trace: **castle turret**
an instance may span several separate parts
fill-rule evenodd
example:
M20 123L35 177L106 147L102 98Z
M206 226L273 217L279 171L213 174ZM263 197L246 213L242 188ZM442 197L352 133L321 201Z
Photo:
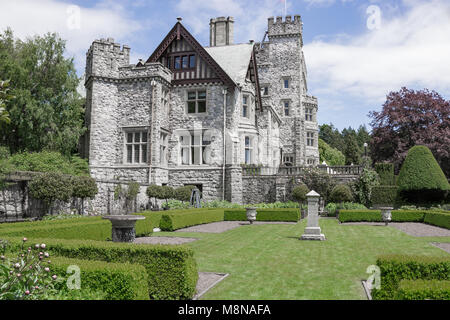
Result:
M119 67L127 66L130 62L130 48L125 45L121 48L120 44L114 42L115 39L109 38L94 41L87 53L86 70L86 79L88 79L90 75L106 77L118 77L119 73L118 72Z

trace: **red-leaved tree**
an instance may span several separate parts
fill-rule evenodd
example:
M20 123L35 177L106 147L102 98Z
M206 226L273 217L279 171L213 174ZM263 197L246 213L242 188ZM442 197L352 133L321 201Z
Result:
M381 112L370 112L368 116L372 118L372 139L370 145L371 157L375 162L386 161L395 163L398 168L404 160L409 149L415 145L425 145L430 149L448 178L450 175L450 102L441 97L437 92L426 89L417 91L408 89L403 87L400 91L389 94Z

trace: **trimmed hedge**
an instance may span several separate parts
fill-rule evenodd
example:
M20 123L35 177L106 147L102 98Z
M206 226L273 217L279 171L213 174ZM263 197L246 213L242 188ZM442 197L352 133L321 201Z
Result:
M256 221L273 221L294 222L298 222L300 219L300 209L257 209ZM226 209L224 212L224 221L247 221L246 213L246 209Z
M183 211L173 212L169 212L162 214L160 222L159 227L162 231L172 231L191 226L215 222L224 221L224 213L223 209L198 209L196 210Z
M427 280L450 280L450 256L441 257L419 256L397 255L386 255L378 257L376 264L380 267L381 275L381 289L373 289L372 293L372 297L377 300L392 299L398 298L398 293L399 285L401 280L416 280L420 279Z
M397 298L400 300L423 300L427 299L438 300L450 300L450 281L446 280L401 280L399 285Z
M72 265L77 265L80 269L80 273L81 287L84 289L88 288L94 291L100 291L105 293L105 300L149 300L149 295L147 273L145 269L142 265L125 263L106 263L103 261L92 261L62 257L51 257L52 265L51 269L52 273L57 275L61 279L65 280L60 284L66 287L66 281L71 274L67 274L67 268Z
M446 213L437 211L425 210L392 210L392 222L424 222L428 224L450 229L450 213ZM379 210L339 210L339 222L382 222L381 211Z
M393 206L397 201L398 186L384 185L379 185L381 186L376 186L372 188L371 199L371 201L373 205L382 206Z
M31 238L28 243L45 243L49 252L53 255L84 260L92 260L119 263L128 263L142 265L145 269L147 273L148 287L148 292L150 299L161 300L176 300L191 299L195 293L196 285L198 278L197 265L193 256L193 252L190 248L183 246L118 243L99 241L81 240L43 239ZM17 250L22 244L22 238L12 238L0 236L1 238L10 242L10 250Z
M0 228L0 236L10 236L8 237L20 236L30 238L35 237L37 238L42 237L56 239L79 239L104 241L111 238L112 227L110 222L97 217L95 218L86 218L59 220L42 221L37 225L33 225L33 223L20 223L10 224L6 227ZM136 235L149 235L153 230L151 223L147 219L136 222Z
M424 221L425 223L448 229L450 229L450 213L438 212L439 211L434 211L432 212L428 212L425 216Z

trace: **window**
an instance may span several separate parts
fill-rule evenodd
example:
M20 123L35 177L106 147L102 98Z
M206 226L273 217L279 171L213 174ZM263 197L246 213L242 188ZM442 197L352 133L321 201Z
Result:
M289 101L285 101L283 102L284 106L284 114L285 116L289 116L290 114L290 105Z
M147 135L148 135L147 131L137 131L135 132L126 132L126 163L131 164L141 164L147 162L147 143L148 139Z
M307 162L308 165L315 165L315 160L313 159L308 159Z
M269 88L268 86L264 86L262 90L263 97L264 96L268 96L269 94Z
M204 91L189 91L188 93L187 106L187 112L188 114L201 113L205 113L206 111L206 91L202 90Z
M312 132L307 132L307 146L314 146L314 133Z
M163 165L167 166L168 162L168 134L163 132L161 132L160 135L160 164Z
M197 132L193 131L188 134L182 135L180 139L181 145L181 161L183 165L196 165L209 164L211 139L210 134L208 134L204 131Z
M164 89L162 90L161 105L162 109L168 114L169 112L169 91Z
M190 55L189 58L189 68L195 68L196 64L195 55Z
M179 57L174 57L174 69L181 69L181 57L177 56Z
M288 78L284 78L283 80L283 84L284 88L289 88L290 84L290 80Z
M174 63L174 69L192 69L196 67L196 59L195 55L184 55L182 56L175 56L173 57ZM168 61L168 68L170 68L170 63L169 63L171 58L169 56Z
M253 150L251 138L249 136L245 136L245 164L251 164L252 162L252 156Z
M283 165L288 166L293 166L294 162L294 156L291 154L287 154L283 155Z
M306 108L305 111L305 120L308 121L313 121L313 108Z
M242 115L243 117L248 118L249 118L249 113L248 96L244 96L243 98Z

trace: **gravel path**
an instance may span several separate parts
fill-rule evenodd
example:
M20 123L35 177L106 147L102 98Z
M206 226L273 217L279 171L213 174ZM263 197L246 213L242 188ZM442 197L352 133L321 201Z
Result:
M434 243L430 243L433 245L449 253L450 253L450 243L440 243L432 242Z
M217 222L200 225L185 228L176 230L175 232L190 232L211 233L220 233L245 225L250 225L250 223L245 221L224 221L222 222ZM297 224L294 222L267 222L257 221L253 223L253 225L274 224Z
M219 273L207 272L199 272L199 278L196 287L196 294L192 300L196 300L217 284L228 276L228 274Z
M412 236L419 237L450 237L450 230L443 228L430 225L422 223L417 223L405 222L401 223L397 222L390 222L389 225ZM353 222L349 223L344 223L341 225L363 225L380 226L384 226L384 223L374 222Z
M134 243L141 244L156 244L171 245L175 245L187 243L192 242L198 240L197 238L192 238L172 237L143 237L139 238L136 238L134 242Z

